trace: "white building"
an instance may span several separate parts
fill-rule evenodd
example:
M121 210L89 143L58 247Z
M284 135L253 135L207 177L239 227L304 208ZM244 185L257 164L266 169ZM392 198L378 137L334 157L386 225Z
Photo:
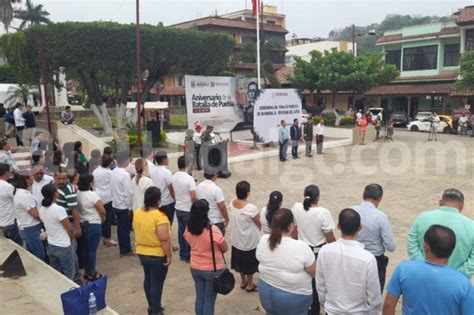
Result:
M287 47L288 50L286 54L285 62L287 66L293 66L294 62L294 56L301 57L303 60L308 61L311 59L310 52L315 50L318 51L323 52L326 50L330 50L334 48L338 51L344 51L352 53L352 42L344 41L338 41L320 40L318 41L307 41L303 44L289 45ZM357 44L355 44L355 51L357 51ZM294 40L291 41L294 43Z

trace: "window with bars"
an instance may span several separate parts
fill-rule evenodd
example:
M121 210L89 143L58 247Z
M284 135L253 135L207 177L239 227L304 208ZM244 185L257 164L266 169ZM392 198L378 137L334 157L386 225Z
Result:
M444 66L446 67L457 66L459 65L460 51L460 44L450 44L444 46Z
M465 31L465 50L468 51L474 50L474 29L469 29Z
M433 69L437 69L438 45L433 45L429 46L425 46L409 48L405 48L403 51L403 71L429 70Z
M398 70L399 68L400 70L401 60L401 50L393 50L391 51L387 51L385 56L386 64L391 64L396 66Z

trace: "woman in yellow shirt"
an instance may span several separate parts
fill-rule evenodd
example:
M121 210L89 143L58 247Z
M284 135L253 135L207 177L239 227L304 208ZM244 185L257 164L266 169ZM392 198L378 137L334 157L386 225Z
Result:
M157 315L163 315L163 310L161 303L164 283L172 257L171 243L170 238L170 225L167 216L159 209L161 198L161 193L159 188L155 187L150 187L145 191L143 208L138 209L134 212L133 225L135 236L135 244L136 250L144 271L144 287L145 293L148 303L148 314Z

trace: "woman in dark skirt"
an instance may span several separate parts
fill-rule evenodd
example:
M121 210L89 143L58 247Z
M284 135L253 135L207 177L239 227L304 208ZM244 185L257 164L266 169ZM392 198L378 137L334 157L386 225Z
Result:
M232 200L229 207L232 223L232 230L231 234L232 240L232 245L231 268L240 273L241 279L240 287L248 292L256 292L257 288L253 281L253 274L258 271L258 262L256 258L256 249L260 238L259 231L261 227L259 209L254 205L247 201L250 193L250 184L246 181L241 181L236 186L236 191L237 199Z

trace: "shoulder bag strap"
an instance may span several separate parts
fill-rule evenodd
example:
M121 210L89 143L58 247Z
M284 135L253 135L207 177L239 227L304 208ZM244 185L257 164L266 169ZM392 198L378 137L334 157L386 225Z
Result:
M216 264L215 255L214 244L212 228L213 224L209 225L210 240L211 244L211 248L213 263L214 272L216 272Z

